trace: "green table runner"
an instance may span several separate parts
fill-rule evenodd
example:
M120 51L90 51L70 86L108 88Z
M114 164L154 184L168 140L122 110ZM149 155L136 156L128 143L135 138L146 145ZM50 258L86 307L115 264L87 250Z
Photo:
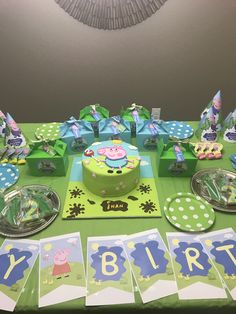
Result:
M234 313L236 310L236 302L230 299L222 300L201 300L179 301L177 294L143 305L138 292L135 295L136 303L131 305L99 306L101 307L86 308L84 298L48 307L38 310L38 264L37 261L24 290L16 307L16 311L21 312L26 312L39 311L43 313L54 311L58 313L63 311L80 313L85 312L95 311L99 313L120 313L120 311L126 312L145 313L166 313L174 311L177 313L198 313L202 310L206 310L213 313ZM61 218L62 210L60 214L56 219L48 228L29 238L36 240L43 238L80 231L82 240L84 257L86 262L86 253L87 237L126 234L134 233L154 228L158 228L167 245L165 233L178 231L166 220L164 215L160 218L105 219L96 219L66 221ZM172 194L179 192L191 192L190 185L190 178L157 178L156 159L156 152L145 152L140 155L148 155L151 157L153 169L158 189L159 199L162 212L165 199ZM66 177L51 178L47 177L31 177L26 166L19 167L21 175L17 185L21 186L28 184L43 184L50 185L60 196L63 207L70 171L69 167ZM210 161L206 160L198 162L196 171L205 168L212 168L219 167L234 171L228 157L231 154L236 152L235 144L230 144L226 142L222 142L224 145L224 152L223 159ZM236 232L236 215L218 212L216 212L216 221L213 227L210 231L229 227L233 227ZM21 128L27 138L34 138L34 132L40 124L21 124ZM197 123L193 122L189 124L196 128ZM0 237L0 245L4 239ZM70 156L70 166L73 159Z

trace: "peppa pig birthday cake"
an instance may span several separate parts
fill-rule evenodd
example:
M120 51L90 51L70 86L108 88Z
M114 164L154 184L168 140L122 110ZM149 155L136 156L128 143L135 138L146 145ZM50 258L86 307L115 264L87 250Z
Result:
M139 182L140 174L140 158L137 147L120 140L111 140L107 141L94 143L84 152L82 161L83 181L86 187L94 194L105 197L110 196L118 196L126 194L135 188Z

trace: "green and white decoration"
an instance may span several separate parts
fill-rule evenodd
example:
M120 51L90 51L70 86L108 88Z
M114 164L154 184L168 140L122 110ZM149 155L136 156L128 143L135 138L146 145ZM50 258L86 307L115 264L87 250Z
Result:
M42 124L41 126L36 129L35 134L36 138L39 139L48 140L53 141L61 138L60 130L60 126L63 124L58 122L54 122L52 123Z
M213 209L207 201L203 200L200 196L196 196L191 193L183 193L179 192L179 193L172 195L166 199L164 210L165 215L169 222L177 228L183 231L192 232L198 232L203 231L211 227L214 223L215 217L215 213Z

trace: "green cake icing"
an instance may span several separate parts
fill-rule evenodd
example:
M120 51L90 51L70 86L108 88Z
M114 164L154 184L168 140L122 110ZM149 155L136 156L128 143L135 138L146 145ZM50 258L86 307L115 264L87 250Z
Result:
M86 187L94 194L105 197L110 196L120 196L128 193L136 187L139 181L140 175L140 158L137 147L131 145L120 140L111 140L107 141L94 143L84 152L82 163L83 175L83 181Z

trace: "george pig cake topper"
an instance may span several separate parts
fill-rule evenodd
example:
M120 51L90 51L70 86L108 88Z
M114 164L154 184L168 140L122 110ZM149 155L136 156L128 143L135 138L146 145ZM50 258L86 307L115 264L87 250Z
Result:
M218 91L213 98L201 115L201 119L197 131L196 129L196 134L198 138L202 141L216 141L218 136L218 134L221 128L221 119L222 121L221 114L222 103L221 96L221 91Z
M6 132L5 143L7 146L18 147L22 147L26 145L26 140L20 129L17 125L16 123L9 113L7 113L6 116Z
M130 168L134 168L133 164L134 162L133 160L129 160L127 154L126 150L121 146L114 146L112 147L103 147L98 149L98 154L101 155L105 156L105 164L110 168L107 173L113 173L115 169L119 169L115 172L117 173L122 173L122 168L125 167ZM130 163L130 165L127 164Z

